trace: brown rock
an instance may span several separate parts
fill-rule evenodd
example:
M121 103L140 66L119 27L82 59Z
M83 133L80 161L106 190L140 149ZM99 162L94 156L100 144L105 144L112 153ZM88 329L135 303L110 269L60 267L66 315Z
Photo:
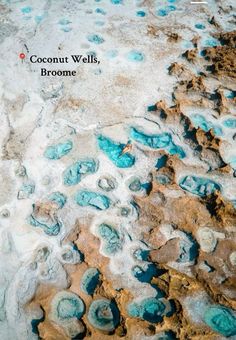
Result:
M170 240L163 246L157 250L152 250L150 253L150 258L152 262L162 263L166 263L171 261L175 261L178 259L179 255L179 239L175 238Z

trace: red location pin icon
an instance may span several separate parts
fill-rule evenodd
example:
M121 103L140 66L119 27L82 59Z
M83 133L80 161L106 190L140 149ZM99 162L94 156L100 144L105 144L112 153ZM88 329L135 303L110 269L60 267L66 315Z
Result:
M22 60L26 57L24 53L20 53L19 56L21 60L22 58Z

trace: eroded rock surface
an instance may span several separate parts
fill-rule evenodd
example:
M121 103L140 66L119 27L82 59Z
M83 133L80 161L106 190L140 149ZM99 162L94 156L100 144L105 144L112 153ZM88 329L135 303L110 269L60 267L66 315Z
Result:
M4 1L0 6L0 54L3 62L0 66L1 126L1 153L0 178L2 185L0 199L0 340L128 339L133 340L182 339L207 340L236 339L236 187L235 183L236 165L235 143L236 135L235 48L236 34L234 24L235 5L232 0L213 2L207 6L197 4L197 10L186 1L169 1L165 2L112 0L107 2L71 1ZM89 65L69 65L77 70L76 78L40 77L40 65L30 63L28 55L68 57L72 52L98 56L101 64ZM28 56L24 61L16 59L20 50Z

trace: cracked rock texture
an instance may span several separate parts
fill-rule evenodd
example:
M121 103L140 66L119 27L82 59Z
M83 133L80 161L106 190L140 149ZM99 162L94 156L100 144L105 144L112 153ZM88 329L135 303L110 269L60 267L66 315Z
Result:
M0 123L1 162L0 167L1 194L0 202L0 340L128 339L133 340L182 339L207 340L236 339L236 156L235 19L235 3L230 0L208 1L208 5L192 5L184 0L152 1L105 0L101 1L56 1L44 0L0 1ZM69 64L30 63L30 55L41 57L69 57ZM99 59L99 64L73 64L70 54L94 55ZM50 70L76 70L76 77L40 76L42 66ZM21 60L18 53L26 53L26 58Z

